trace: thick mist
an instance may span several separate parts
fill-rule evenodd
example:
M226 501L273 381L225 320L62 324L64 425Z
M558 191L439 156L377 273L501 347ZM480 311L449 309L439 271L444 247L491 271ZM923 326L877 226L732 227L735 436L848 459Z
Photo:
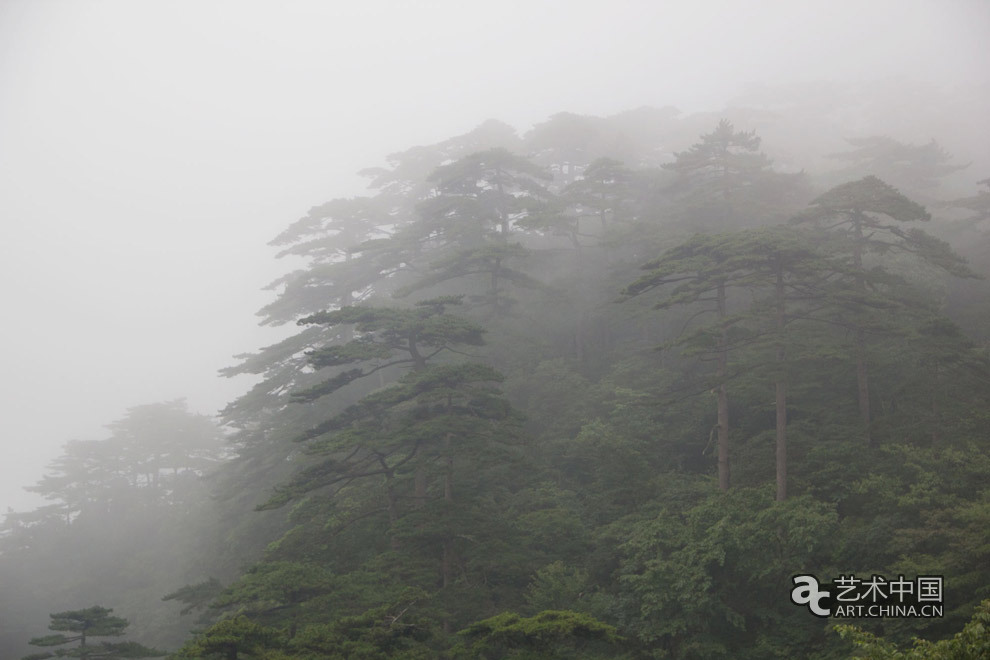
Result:
M198 658L219 657L209 635L243 640L242 655L310 659L351 647L410 657L477 657L521 639L549 655L577 642L589 657L695 657L836 655L851 643L786 598L793 574L829 570L946 576L948 615L885 628L891 643L949 637L967 622L987 589L986 412L990 386L987 232L990 88L985 62L990 10L983 1L675 2L553 3L240 1L10 0L0 5L0 260L4 302L0 415L0 657L38 651L51 613L101 620L114 607L136 641ZM89 625L120 633L123 622Z
M847 125L922 143L934 138L964 161L980 161L988 151L982 122L988 98L984 48L990 29L990 9L982 2L647 3L549 3L377 2L348 5L314 2L13 2L0 5L0 205L5 231L0 257L4 290L3 405L5 458L0 469L0 508L34 506L20 488L34 482L62 444L71 439L105 437L103 426L132 406L184 397L197 412L213 413L248 385L215 377L235 354L271 342L280 331L253 327L253 313L271 298L260 288L288 269L265 244L291 220L322 200L360 193L364 184L355 171L382 162L386 153L465 132L490 116L525 130L559 110L602 116L641 106L674 106L684 113L720 110L730 103L774 109L773 89L785 84L804 86L809 103L816 103L817 81L833 81L854 94L883 94L885 89L919 90L911 99L856 98L850 107L896 111L895 115L851 117ZM786 160L789 144L764 133L767 151Z

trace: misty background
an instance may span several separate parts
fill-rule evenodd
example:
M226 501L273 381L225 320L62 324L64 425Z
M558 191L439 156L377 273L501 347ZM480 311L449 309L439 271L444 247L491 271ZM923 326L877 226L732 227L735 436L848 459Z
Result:
M382 163L388 153L467 131L492 116L524 131L558 111L604 115L642 106L675 106L684 113L719 110L742 98L749 104L773 102L759 90L790 83L883 81L929 91L916 97L910 117L938 120L944 97L971 99L969 107L952 107L953 122L942 134L911 134L903 116L889 119L892 137L922 143L935 138L962 162L976 161L964 177L986 178L986 116L990 79L986 66L990 5L982 1L762 2L614 2L607 11L598 2L240 2L0 1L0 274L3 282L0 511L36 504L21 488L34 482L68 439L106 437L103 427L134 405L186 397L192 410L211 414L249 386L249 381L219 379L217 370L232 363L231 353L251 351L287 332L253 325L254 312L271 299L263 286L290 268L265 244L319 201L361 193L365 183L356 171Z

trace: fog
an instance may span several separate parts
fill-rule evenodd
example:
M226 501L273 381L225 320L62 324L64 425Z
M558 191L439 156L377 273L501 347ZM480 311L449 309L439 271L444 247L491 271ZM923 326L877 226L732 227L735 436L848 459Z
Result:
M270 342L284 331L258 327L254 312L272 297L262 287L289 268L266 244L290 222L324 200L361 193L360 169L382 163L388 153L466 132L491 116L524 131L558 111L604 115L642 106L675 106L683 112L716 111L755 84L913 80L946 89L967 86L987 101L990 4L975 1L774 2L613 2L607 10L601 2L148 2L7 0L0 5L0 211L4 232L0 250L3 296L1 511L35 504L20 488L34 482L67 439L104 437L103 427L135 405L186 397L192 410L212 414L250 384L215 375L238 354ZM904 112L939 113L937 95ZM950 138L923 134L916 139L964 142L958 125Z

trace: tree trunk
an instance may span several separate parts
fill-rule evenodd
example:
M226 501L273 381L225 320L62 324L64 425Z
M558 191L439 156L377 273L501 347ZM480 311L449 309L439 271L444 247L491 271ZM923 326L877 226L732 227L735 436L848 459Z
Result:
M496 212L498 217L499 232L503 240L507 242L509 230L508 218L503 208L502 201L505 195L502 182L502 173L501 169L496 167L495 171L496 175L496 184L498 195L496 208Z
M354 339L354 324L344 324L342 332L342 342L345 343L349 342ZM346 307L352 305L353 301L352 293L348 290L343 296L341 302L341 307ZM351 254L348 250L345 258L348 263L351 259Z
M410 336L408 339L408 349L413 362L412 370L416 371L423 371L426 367L426 359L419 353L414 336Z
M606 210L605 195L604 191L599 193L600 204L599 212L601 227L603 231L606 229Z
M931 388L931 403L932 425L931 439L933 448L939 443L940 414L937 401L939 382L939 363L936 358L934 365L933 376Z
M498 295L499 289L499 280L501 268L501 258L496 256L491 274L491 278L490 289L493 303L493 307L496 312L499 310L499 299Z
M858 406L863 424L865 437L868 446L873 446L873 441L870 430L871 415L868 371L866 363L865 333L861 327L856 328L856 345ZM862 225L859 215L853 215L853 224L855 237L853 253L856 289L864 294L866 290L865 280L863 273L862 256L864 239L862 229Z
M415 508L421 508L426 505L427 495L427 483L426 470L422 460L418 460L415 467L414 476L414 504Z
M452 485L453 471L453 457L450 452L450 446L451 434L448 433L445 437L444 446L446 457L445 459L446 463L444 475L444 500L448 511L453 502L453 489ZM442 577L442 586L446 589L452 582L453 546L451 535L448 533L444 539L442 553L442 565L441 569Z
M717 434L718 468L719 488L723 491L728 490L730 485L729 454L729 417L727 391L725 380L727 376L727 360L728 344L727 329L724 325L726 314L726 294L724 281L719 281L717 288L718 319L723 325L720 331L717 347L717 369L716 373L717 387L717 417L718 429Z
M452 578L454 559L454 552L452 535L449 529L443 540L441 563L442 588L447 589L452 583ZM453 473L453 457L451 453L451 434L447 433L444 440L444 448L446 456L446 463L444 477L444 499L447 511L449 525L449 515L453 500L453 489L452 485ZM450 618L445 616L442 623L443 630L447 635L453 631Z
M776 425L776 501L784 501L787 496L787 463L786 430L787 419L786 408L786 379L785 366L786 356L784 340L785 314L785 306L783 272L783 264L778 259L776 277L776 328L778 333L776 350L777 372L775 387Z
M575 357L581 365L585 363L585 336L586 314L583 309L579 311L576 321L574 333L575 339Z
M865 332L861 329L857 329L856 334L857 383L858 397L858 403L861 419L863 423L865 437L868 445L873 447L873 441L870 430L871 415L870 410L870 398L868 372L865 357Z
M392 485L392 475L387 475L386 495L387 501L387 509L389 520L389 528L392 532L390 535L390 546L393 551L400 551L400 543L398 539L393 533L398 522L399 516L397 498Z

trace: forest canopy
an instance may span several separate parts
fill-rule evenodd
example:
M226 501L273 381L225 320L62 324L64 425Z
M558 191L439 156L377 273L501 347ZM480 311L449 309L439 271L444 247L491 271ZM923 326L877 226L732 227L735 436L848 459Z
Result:
M29 513L9 513L0 529L1 655L27 654L51 614L123 612L132 637L181 658L844 658L859 652L892 653L921 637L923 649L987 648L978 628L990 596L990 390L987 173L973 171L934 141L915 145L881 134L850 138L842 151L821 152L822 135L806 144L773 145L754 126L785 134L787 115L742 113L760 122L645 108L608 117L557 114L523 134L495 120L438 143L393 153L385 166L366 170L368 195L319 202L271 241L279 255L302 265L271 284L272 301L259 312L261 323L286 328L284 340L237 357L222 376L250 374L256 384L213 419L190 412L181 400L131 408L103 440L71 440L33 488L50 503ZM789 599L797 573L830 583L839 575L944 578L944 611L938 616L820 619Z

